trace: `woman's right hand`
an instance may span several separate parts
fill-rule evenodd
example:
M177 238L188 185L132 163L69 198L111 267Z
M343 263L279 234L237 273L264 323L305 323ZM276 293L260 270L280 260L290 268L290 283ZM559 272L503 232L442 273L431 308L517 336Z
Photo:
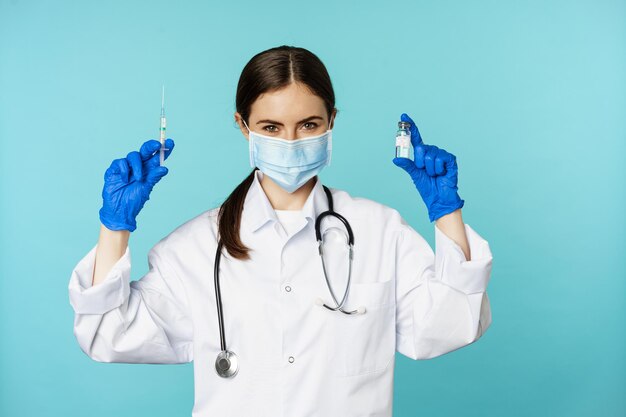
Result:
M136 217L146 202L155 184L169 172L165 166L160 166L160 142L156 140L148 140L141 147L140 152L132 151L124 158L114 160L104 174L104 185L102 193L103 205L99 212L101 223L110 230L128 230L132 233L136 228ZM168 138L165 142L165 151L164 158L167 159L174 147L174 141Z

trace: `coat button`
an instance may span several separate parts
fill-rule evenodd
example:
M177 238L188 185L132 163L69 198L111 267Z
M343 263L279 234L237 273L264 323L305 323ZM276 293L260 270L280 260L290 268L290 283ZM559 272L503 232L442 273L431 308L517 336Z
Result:
M285 285L285 289L288 293L289 292L291 291L291 287L287 285L286 287Z
M290 356L288 360L289 360L290 363L293 363L295 359L294 358L293 356Z

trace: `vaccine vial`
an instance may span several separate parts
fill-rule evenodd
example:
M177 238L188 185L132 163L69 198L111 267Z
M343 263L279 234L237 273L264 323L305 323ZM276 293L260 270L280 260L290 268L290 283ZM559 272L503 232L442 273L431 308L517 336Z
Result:
M411 124L409 122L401 121L398 124L398 129L396 135L396 151L395 156L398 157L408 158L412 158L411 154L412 149L411 142L411 135L410 128Z

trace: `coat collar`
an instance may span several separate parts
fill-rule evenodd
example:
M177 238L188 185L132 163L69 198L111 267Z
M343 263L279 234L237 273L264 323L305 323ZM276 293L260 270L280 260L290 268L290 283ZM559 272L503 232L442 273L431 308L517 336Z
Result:
M254 233L270 220L278 221L276 213L262 187L260 182L264 176L263 172L259 170L255 170L254 178L245 198L241 222L241 226ZM302 213L305 218L314 222L318 215L322 212L328 210L328 201L321 182L318 175L316 178L316 182L305 203L302 209Z

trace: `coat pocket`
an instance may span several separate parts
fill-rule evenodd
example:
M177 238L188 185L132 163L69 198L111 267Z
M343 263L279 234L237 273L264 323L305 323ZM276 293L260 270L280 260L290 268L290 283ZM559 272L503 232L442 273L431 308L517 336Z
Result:
M394 281L390 280L381 282L352 283L344 308L348 312L365 306L365 313L348 315L341 312L327 310L329 337L327 341L327 351L332 373L337 376L352 376L381 371L389 367L395 352L395 304Z

